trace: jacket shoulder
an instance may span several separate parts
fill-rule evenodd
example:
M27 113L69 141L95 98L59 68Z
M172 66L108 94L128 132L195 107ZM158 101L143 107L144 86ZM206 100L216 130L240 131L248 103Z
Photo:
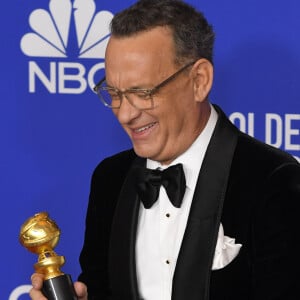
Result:
M269 145L258 140L246 134L240 132L239 136L236 150L235 157L239 160L238 158L243 158L243 160L248 162L253 165L259 165L261 169L264 166L272 168L276 168L282 165L289 164L299 164L297 160L293 156L286 152L282 150Z
M123 174L126 174L134 160L137 157L135 153L131 148L130 150L126 150L118 153L106 158L99 163L96 167L93 173L93 177L99 175L104 172L106 177L107 176L115 176Z

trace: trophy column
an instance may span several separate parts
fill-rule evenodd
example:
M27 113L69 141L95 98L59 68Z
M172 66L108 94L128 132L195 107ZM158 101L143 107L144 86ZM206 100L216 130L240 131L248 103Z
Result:
M38 261L34 266L36 272L44 275L44 281L42 291L45 296L49 300L77 300L77 299L72 280L70 275L61 272L60 268L65 262L64 256L58 256L53 250L56 246L59 240L60 230L54 221L49 218L48 213L42 212L35 215L27 220L21 227L19 239L22 245L31 252L38 254Z

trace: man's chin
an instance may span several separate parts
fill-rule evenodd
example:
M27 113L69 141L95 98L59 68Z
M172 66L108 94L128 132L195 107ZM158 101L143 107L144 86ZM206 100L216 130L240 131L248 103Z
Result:
M147 149L133 145L134 152L135 152L137 156L144 158L148 158L152 159L153 155L153 151L151 151L148 149Z

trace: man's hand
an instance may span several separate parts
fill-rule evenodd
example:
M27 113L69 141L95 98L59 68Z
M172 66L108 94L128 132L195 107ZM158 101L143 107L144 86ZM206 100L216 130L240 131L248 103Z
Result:
M43 276L42 274L34 273L31 277L32 288L30 291L30 296L32 300L47 300L43 294L42 294L41 290L43 283ZM75 282L74 284L74 288L78 298L78 300L87 300L87 289L86 285L81 282Z

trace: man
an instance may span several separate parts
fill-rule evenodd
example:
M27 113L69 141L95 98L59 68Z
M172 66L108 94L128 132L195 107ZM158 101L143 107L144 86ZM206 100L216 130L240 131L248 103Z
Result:
M229 121L219 107L210 105L208 98L213 80L212 52L214 37L212 29L202 14L183 2L175 0L142 0L115 16L111 26L112 34L106 50L106 77L94 88L103 103L110 108L132 141L133 150L123 152L106 159L96 168L92 178L90 198L86 221L85 241L80 258L82 273L74 286L80 299L213 300L225 299L236 300L298 299L299 239L297 218L300 198L300 166L290 155L255 140L237 130ZM176 185L185 187L183 191L176 191L173 196L166 183L172 170L183 176ZM43 299L40 290L42 277L35 273L31 280L34 287L31 292L32 299ZM145 177L155 182L139 182L143 176L145 166L155 171ZM156 196L150 199L148 185Z

